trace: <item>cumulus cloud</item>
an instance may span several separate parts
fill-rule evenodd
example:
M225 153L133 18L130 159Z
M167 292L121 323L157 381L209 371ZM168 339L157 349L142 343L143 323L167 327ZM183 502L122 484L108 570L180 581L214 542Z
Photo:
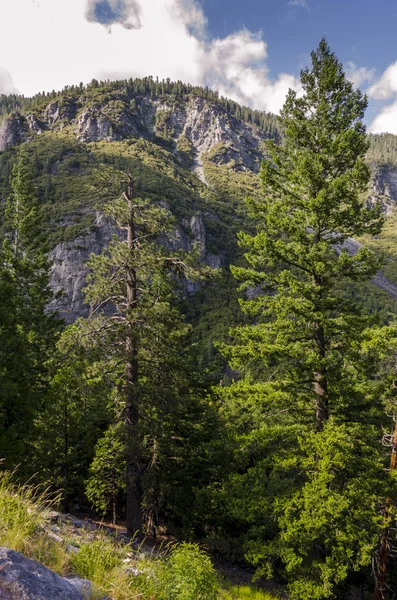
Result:
M379 113L370 124L369 129L370 133L381 133L385 132L397 134L397 61L388 67L379 79L369 89L367 93L369 97L375 100L391 100L389 104L381 108Z
M397 93L397 61L388 67L385 71L381 77L368 91L369 96L375 99L387 99L391 97Z
M203 80L211 87L218 90L223 95L255 108L277 113L283 104L289 88L299 89L299 82L292 75L280 74L276 81L270 81L268 74L268 70L264 61L267 57L267 46L258 34L253 34L246 29L221 39L215 39L203 53Z
M100 23L110 30L111 25L118 23L127 29L135 29L140 28L141 24L140 19L140 15L141 11L140 6L136 0L88 0L86 11L85 15L88 21Z
M276 112L282 107L288 87L299 88L299 83L292 75L283 74L271 79L267 66L268 48L261 36L244 29L222 38L211 39L203 9L197 0L88 0L41 0L38 6L30 0L2 0L2 18L0 22L0 53L3 67L12 73L16 87L27 96L43 90L58 90L67 85L99 79L151 76L179 80L196 85L208 85L222 94L255 108ZM19 35L24 41L24 48L29 47L29 53L14 43L15 23L18 23ZM112 36L106 33L111 26Z
M175 2L169 4L170 13L172 13L184 23L187 28L188 33L200 39L205 39L207 32L207 27L208 21L201 7L193 0L175 0Z
M397 135L397 101L385 107L384 107L371 123L368 129L370 133L391 133Z
M375 74L375 69L370 69L366 67L358 67L355 63L351 61L347 63L345 71L346 76L357 88L363 85L364 83L373 81Z

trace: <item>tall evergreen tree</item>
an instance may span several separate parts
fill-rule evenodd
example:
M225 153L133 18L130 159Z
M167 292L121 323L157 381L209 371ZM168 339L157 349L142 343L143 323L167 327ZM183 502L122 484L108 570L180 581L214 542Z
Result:
M46 362L54 345L59 325L58 319L47 312L46 307L53 295L49 287L49 263L39 235L38 204L34 186L34 177L30 159L26 149L22 147L12 172L11 181L12 192L6 206L6 225L8 232L0 251L0 331L1 338L0 363L0 453L6 460L6 465L10 467L26 459L26 443L32 429L35 415L48 382Z
M120 229L120 234L101 255L91 257L89 265L92 270L86 290L86 298L92 309L90 318L78 322L78 336L83 344L93 344L102 351L105 369L114 372L119 391L116 395L115 418L123 421L123 431L125 447L126 503L127 529L131 535L142 532L142 511L147 491L145 487L148 465L155 466L162 452L161 440L167 427L170 435L169 418L177 406L182 390L187 398L191 392L184 367L183 345L189 328L183 321L178 310L178 277L193 275L195 258L176 253L171 254L167 249L167 235L171 234L175 225L168 211L152 205L147 201L134 196L132 176L124 176L125 189L120 198L110 204L109 211Z
M240 245L246 248L247 268L233 268L244 287L262 289L262 293L242 302L243 309L253 320L253 324L234 330L236 343L224 350L244 378L226 390L226 412L231 430L240 429L240 457L245 456L238 486L241 506L248 506L251 530L247 553L261 572L270 572L276 558L281 560L290 581L290 597L298 599L334 598L338 587L352 571L369 564L381 530L381 508L390 480L383 468L384 455L380 442L383 385L379 373L382 352L395 337L395 329L381 330L346 294L350 283L369 280L379 267L375 255L363 246L355 255L348 252L348 238L365 234L378 234L383 224L379 208L368 210L363 199L371 176L364 160L368 145L362 120L368 100L346 79L341 65L324 38L311 56L312 68L301 71L302 96L290 90L280 116L284 136L282 145L268 143L269 158L262 166L263 199L249 201L249 207L258 227L256 235L240 234ZM262 488L259 502L246 497L240 482ZM258 511L264 521L258 526Z

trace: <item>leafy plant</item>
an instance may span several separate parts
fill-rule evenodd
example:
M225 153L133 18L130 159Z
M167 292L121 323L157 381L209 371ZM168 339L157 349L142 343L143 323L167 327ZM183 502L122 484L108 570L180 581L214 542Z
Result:
M175 547L160 573L159 580L159 589L158 596L159 600L217 600L219 589L219 579L209 557L196 545L188 543L184 543Z

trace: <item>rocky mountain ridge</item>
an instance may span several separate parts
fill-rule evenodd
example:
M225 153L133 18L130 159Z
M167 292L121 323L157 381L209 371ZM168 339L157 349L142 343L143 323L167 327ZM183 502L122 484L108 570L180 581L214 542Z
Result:
M39 196L57 239L49 253L52 261L51 286L58 297L51 305L69 324L79 315L87 315L88 307L84 305L83 289L87 272L86 262L92 252L99 254L117 231L116 226L105 216L92 193L87 191L93 169L107 162L122 170L134 169L140 184L140 192L170 208L177 218L178 223L173 236L167 243L173 249L189 250L195 243L200 249L200 260L214 267L226 266L236 253L235 233L243 227L244 216L243 197L260 192L257 174L263 154L263 143L265 139L276 135L273 130L237 117L223 104L214 99L193 94L181 96L169 94L160 96L150 93L130 93L125 90L104 86L58 96L43 104L12 113L3 119L0 125L0 159L11 161L16 147L26 141L36 164L42 183ZM392 215L397 198L397 166L372 160L373 177L368 200L370 205L381 199L387 216ZM397 286L380 274L375 281L393 297L397 299ZM197 286L186 284L187 294L197 292ZM70 231L66 239L59 235L64 231Z
M68 128L75 136L77 141L88 143L96 141L118 141L134 137L141 137L151 140L168 139L176 145L174 151L177 158L182 160L178 148L178 141L187 144L191 154L199 163L202 154L209 151L217 144L224 143L232 150L224 156L225 161L230 160L231 155L243 170L258 170L262 156L258 145L267 137L259 128L245 123L229 114L220 106L203 98L191 96L184 99L170 97L158 98L139 96L131 100L121 94L110 92L96 99L85 95L75 98L62 98L53 101L41 109L23 114L16 112L5 119L0 126L0 152L20 143L31 141L36 136L49 131L58 131Z

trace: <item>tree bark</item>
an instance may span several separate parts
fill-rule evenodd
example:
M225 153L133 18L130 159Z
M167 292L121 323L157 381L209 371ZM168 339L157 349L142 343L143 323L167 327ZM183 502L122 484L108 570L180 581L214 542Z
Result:
M378 566L375 577L376 581L376 587L375 600L384 600L386 591L386 581L390 554L389 527L385 527L380 538L380 544L378 556ZM392 441L392 451L390 461L390 471L395 470L397 465L397 420L396 418ZM383 514L386 523L388 521L391 504L391 500L387 497Z
M127 324L127 330L125 344L126 357L125 384L126 401L125 412L126 442L126 521L128 534L140 538L142 534L142 479L139 432L139 401L137 392L138 382L138 349L133 333L131 324ZM128 203L129 215L127 227L127 245L130 252L134 251L135 237L135 223L133 201L133 189L134 179L128 174L128 190L126 195ZM137 282L136 271L132 266L128 266L126 288L127 302L126 313L128 321L128 314L137 308Z

